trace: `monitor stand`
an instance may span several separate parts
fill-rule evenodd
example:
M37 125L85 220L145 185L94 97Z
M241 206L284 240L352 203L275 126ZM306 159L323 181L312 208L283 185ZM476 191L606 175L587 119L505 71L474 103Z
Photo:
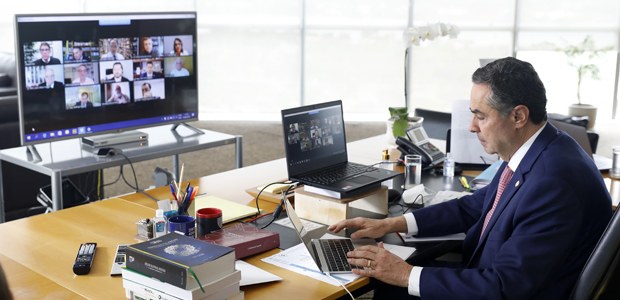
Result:
M177 130L177 128L181 125L182 125L187 128L194 132L196 134L205 134L203 133L205 132L200 129L188 124L184 122L179 123L175 124L174 124L171 129L174 133L179 134Z
M38 151L34 145L28 145L26 150L27 156L27 160L30 162L37 163L42 161L42 159Z
M135 130L133 131L129 131L117 133L91 136L87 137L83 137L81 140L83 144L89 147L96 148L103 147L107 147L120 144L133 143L139 143L148 141L148 134L140 131Z

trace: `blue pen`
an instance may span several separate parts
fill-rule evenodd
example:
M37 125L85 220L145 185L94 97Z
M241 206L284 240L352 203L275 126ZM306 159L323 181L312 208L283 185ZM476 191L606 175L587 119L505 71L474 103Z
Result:
M183 200L182 205L182 212L187 213L187 208L188 210L189 206L191 195L193 191L193 187L189 186L187 191Z
M168 186L170 186L170 190L175 200L175 201L179 202L178 201L174 185L172 183Z

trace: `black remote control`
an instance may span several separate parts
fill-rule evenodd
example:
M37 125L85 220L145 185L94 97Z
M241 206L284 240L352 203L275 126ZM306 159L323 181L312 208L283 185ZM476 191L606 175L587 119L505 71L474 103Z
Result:
M89 273L94 259L96 248L97 243L82 243L79 249L73 266L73 270L74 274L79 275L84 275Z

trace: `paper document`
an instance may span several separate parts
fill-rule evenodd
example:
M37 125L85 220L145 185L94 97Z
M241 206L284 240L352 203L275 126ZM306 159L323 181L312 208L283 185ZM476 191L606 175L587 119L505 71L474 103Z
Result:
M322 224L303 219L300 219L303 225L305 230L309 232L326 226ZM283 218L278 220L274 221L274 223L293 229L295 229L292 224L289 218Z
M487 154L477 138L476 134L470 132L469 129L471 124L472 116L469 106L469 100L457 100L453 102L452 109L450 151L457 163L482 164L490 164L498 160L497 155L493 155Z
M222 219L223 223L226 223L240 219L257 214L257 209L253 207L241 204L228 200L214 196L210 195L203 195L195 198L195 201L193 201L188 210L190 212L194 212L199 209L209 207L218 208L222 210Z
M404 233L399 233L405 242L429 242L436 241L463 240L466 236L466 234L462 233L433 237L419 237L408 235Z
M336 286L340 286L332 278L336 279L345 285L355 280L361 276L353 274L332 274L331 278L321 272L304 245L300 244L263 259L263 261L280 267L324 282ZM384 244L384 248L403 259L407 259L415 250L416 248L389 244ZM369 239L364 239L360 240L353 240L355 245L374 243L374 241ZM321 238L337 239L342 237L327 233Z
M441 203L467 195L471 195L473 193L468 192L446 191L438 191L429 201L425 201L425 206L428 206L437 204Z
M241 277L240 286L244 286L275 281L281 281L282 278L246 262L245 261L237 260L235 263L235 269L241 271Z

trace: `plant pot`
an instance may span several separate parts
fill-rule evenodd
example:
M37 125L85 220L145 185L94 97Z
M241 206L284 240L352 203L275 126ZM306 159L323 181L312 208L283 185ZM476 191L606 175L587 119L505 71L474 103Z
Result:
M392 127L393 129L394 119L391 118L387 120L386 125L387 129L386 130L386 136L388 144L393 145L395 145L396 137L394 137ZM410 129L422 125L423 119L422 117L413 116L408 118L409 122L407 123L409 124L408 129Z
M595 124L597 112L597 107L594 106L589 104L573 104L569 106L568 110L568 114L571 116L587 116L588 118L588 122L587 129L589 130L593 128Z

